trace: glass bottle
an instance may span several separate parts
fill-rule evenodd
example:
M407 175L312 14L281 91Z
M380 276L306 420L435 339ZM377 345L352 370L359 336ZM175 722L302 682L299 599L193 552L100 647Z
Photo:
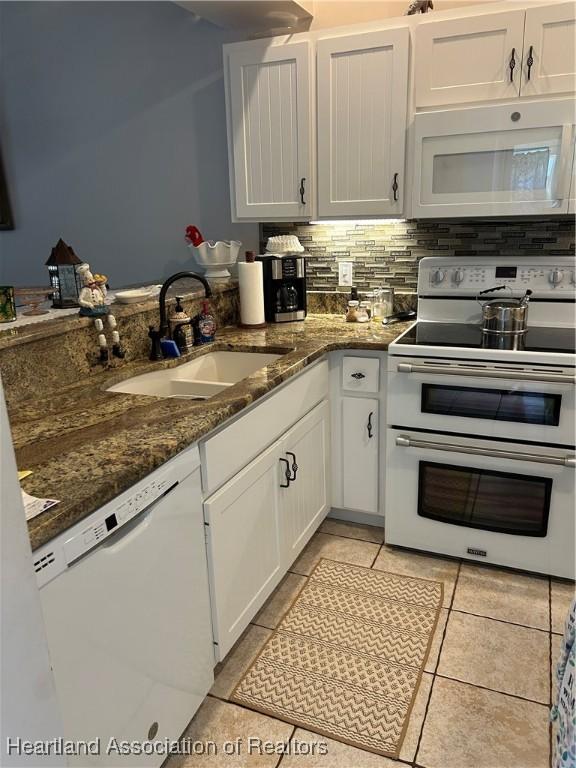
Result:
M392 287L383 286L374 291L374 295L372 309L372 319L376 322L381 322L383 318L393 313L394 292Z

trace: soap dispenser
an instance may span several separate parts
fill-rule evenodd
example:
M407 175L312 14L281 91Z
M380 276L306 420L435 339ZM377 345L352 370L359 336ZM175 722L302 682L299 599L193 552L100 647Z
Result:
M171 335L173 339L176 343L181 353L185 353L192 349L194 342L193 329L192 331L191 319L182 306L182 297L176 297L176 304L174 310L169 319Z
M215 338L216 330L216 325L215 320L210 311L209 302L204 299L202 306L202 310L198 316L198 323L197 328L198 332L197 343L202 344L213 342Z

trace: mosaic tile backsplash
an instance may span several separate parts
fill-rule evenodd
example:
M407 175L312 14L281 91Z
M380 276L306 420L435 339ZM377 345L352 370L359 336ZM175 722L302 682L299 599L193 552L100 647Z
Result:
M310 255L307 263L308 289L318 291L350 291L346 288L338 288L338 261L353 261L354 284L361 290L370 290L384 283L393 286L398 291L416 291L418 261L425 256L558 256L575 255L575 217L565 217L529 220L521 218L498 221L470 220L466 221L414 220L367 223L342 222L325 224L261 224L261 247L263 252L268 237L283 234L296 234Z

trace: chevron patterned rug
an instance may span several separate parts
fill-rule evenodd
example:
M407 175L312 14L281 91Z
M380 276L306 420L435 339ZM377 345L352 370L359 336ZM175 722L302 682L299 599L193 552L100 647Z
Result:
M231 700L250 708L309 730L366 750L390 757L398 757L425 662L427 658L442 603L443 583L401 576L322 558L276 629L233 692Z

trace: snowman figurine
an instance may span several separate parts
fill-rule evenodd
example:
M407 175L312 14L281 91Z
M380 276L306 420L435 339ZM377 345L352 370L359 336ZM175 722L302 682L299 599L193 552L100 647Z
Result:
M106 363L109 358L108 345L104 329L104 317L108 327L112 333L112 355L117 358L124 359L125 353L121 346L116 320L105 301L107 290L106 286L107 278L102 275L93 275L90 270L90 264L84 263L77 267L77 272L80 277L83 286L79 294L78 302L80 306L80 316L94 318L94 326L98 334L98 339L100 350L100 362Z

